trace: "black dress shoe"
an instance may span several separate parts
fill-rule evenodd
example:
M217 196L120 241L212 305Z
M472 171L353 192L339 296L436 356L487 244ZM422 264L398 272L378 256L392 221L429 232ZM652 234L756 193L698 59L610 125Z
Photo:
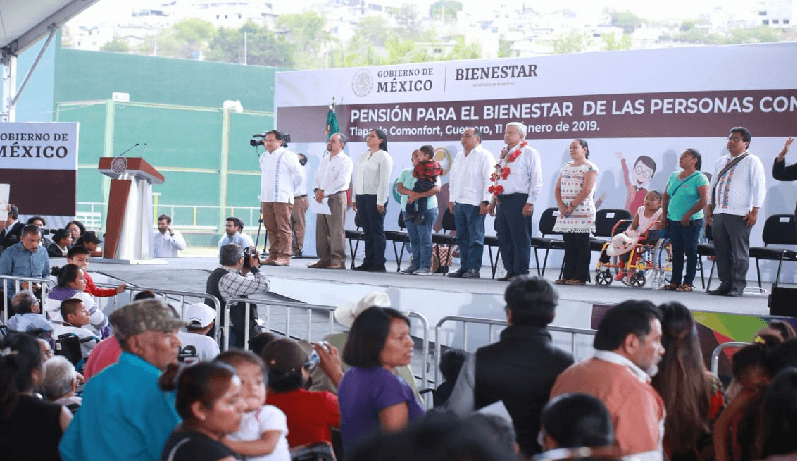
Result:
M362 264L359 266L357 266L352 269L352 270L357 271L369 271L373 266L370 264Z
M720 284L717 289L709 290L706 291L707 294L712 295L716 295L723 296L730 292L731 288L730 284Z
M726 293L725 296L730 297L741 297L743 296L743 292L741 291L731 290Z
M447 274L448 277L453 278L462 278L465 271L460 269L460 270L453 272Z
M378 272L382 273L386 272L386 268L383 263L382 265L374 265L367 269L368 272Z
M474 269L470 269L463 273L462 278L480 278L480 272Z
M501 281L508 281L515 277L513 276L515 275L511 274L507 273L507 274L503 276L496 279L496 280Z

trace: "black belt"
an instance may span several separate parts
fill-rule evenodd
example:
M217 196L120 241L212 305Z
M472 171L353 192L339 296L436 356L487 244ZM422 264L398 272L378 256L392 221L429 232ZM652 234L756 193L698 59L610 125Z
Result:
M307 194L303 195L297 196L294 196L294 199L298 199L307 197Z
M528 196L528 194L524 193L514 193L510 194L501 194L497 197L507 197L524 196Z

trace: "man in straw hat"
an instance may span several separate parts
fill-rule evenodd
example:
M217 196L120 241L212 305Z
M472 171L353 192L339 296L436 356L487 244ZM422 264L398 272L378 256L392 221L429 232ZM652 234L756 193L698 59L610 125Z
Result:
M109 317L122 352L118 362L104 370L87 383L83 395L83 405L65 433L59 447L62 458L66 461L92 459L129 461L158 459L168 436L181 420L174 409L173 397L158 388L158 379L162 371L170 364L176 363L180 344L177 333L185 324L171 307L156 299L147 299L124 306Z

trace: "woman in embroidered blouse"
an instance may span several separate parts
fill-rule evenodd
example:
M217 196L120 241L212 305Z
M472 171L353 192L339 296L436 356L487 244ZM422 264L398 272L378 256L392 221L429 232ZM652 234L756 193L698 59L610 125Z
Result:
M696 273L697 248L700 231L703 225L703 209L707 202L709 181L700 170L702 161L700 153L694 149L686 149L679 158L680 171L673 172L668 179L663 198L662 210L672 250L672 270L669 284L662 286L663 290L692 291L694 278ZM686 273L682 279L684 256L686 256Z
M385 263L386 259L384 255L386 244L384 229L384 222L390 185L389 180L393 164L392 158L387 151L387 140L386 133L380 129L375 129L370 131L366 139L367 151L362 154L355 167L353 179L355 199L353 209L358 212L364 236L365 256L361 265L353 270L375 272L386 272Z
M589 152L587 140L575 139L570 144L569 152L572 159L561 167L555 190L555 194L559 213L553 231L562 233L564 242L564 256L562 278L556 280L556 284L583 285L589 281L589 268L591 252L588 235L595 230L595 218L596 210L593 197L598 171L597 166L588 160Z

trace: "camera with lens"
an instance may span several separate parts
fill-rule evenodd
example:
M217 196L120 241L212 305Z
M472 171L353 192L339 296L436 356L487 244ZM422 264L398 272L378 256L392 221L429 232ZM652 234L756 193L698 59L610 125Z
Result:
M256 147L262 144L262 140L267 136L268 132L263 133L251 135L253 139L250 140L250 144L252 147ZM290 134L286 133L281 133L281 140L283 146L287 146L287 143L291 142L291 138Z
M251 268L251 259L253 256L257 259L257 252L256 248L248 247L243 247L243 257L244 259L243 263L243 267L248 269ZM259 257L257 260L259 261Z

